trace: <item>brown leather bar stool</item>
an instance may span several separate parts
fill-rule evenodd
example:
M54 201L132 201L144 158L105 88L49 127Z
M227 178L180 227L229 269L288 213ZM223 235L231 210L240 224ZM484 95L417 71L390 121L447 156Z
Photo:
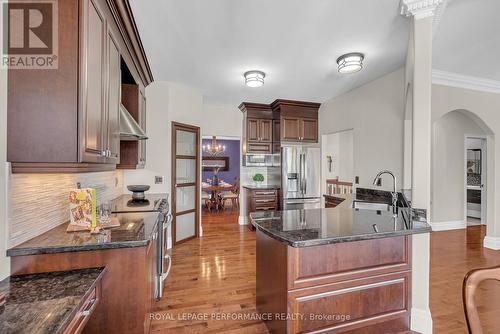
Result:
M480 282L491 279L500 281L500 266L495 267L476 269L469 272L466 275L463 282L463 290L462 292L464 308L469 333L474 334L481 334L483 333L480 322L474 297L475 297L476 290Z

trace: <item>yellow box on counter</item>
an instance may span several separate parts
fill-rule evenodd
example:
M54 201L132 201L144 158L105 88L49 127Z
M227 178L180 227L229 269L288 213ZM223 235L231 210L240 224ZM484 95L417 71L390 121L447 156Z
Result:
M68 232L72 231L93 230L96 226L96 190L92 188L85 188L81 189L75 189L70 191L69 196L70 222L67 230Z

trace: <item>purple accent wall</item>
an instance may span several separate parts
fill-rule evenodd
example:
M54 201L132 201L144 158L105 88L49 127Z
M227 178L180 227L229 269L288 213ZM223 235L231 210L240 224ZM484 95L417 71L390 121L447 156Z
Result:
M226 146L226 151L217 156L224 157L229 157L229 171L220 171L218 174L219 178L224 181L229 183L233 183L235 178L240 176L240 140L218 140L217 138L217 143ZM213 176L213 171L202 171L202 180L205 181ZM211 144L211 139L202 139L202 145ZM211 156L207 153L203 152L202 156Z

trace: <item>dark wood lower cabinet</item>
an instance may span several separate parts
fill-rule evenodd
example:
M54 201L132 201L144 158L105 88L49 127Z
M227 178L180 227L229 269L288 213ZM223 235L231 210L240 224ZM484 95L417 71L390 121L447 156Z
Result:
M250 213L254 212L263 211L279 211L279 198L277 189L252 189L246 188L246 202L247 210L246 214L248 222L248 226L251 230L255 229L251 223L250 217Z
M156 263L152 258L157 252L152 248L156 247L156 242L151 242L148 247L127 248L35 255L11 257L11 274L15 275L98 267L107 267L102 279L100 292L101 296L99 303L83 329L83 333L95 334L102 333L133 334L149 332L148 323L145 315L150 311L154 298L154 288L151 274Z
M399 237L299 248L293 248L270 237L257 230L256 299L258 312L262 314L285 314L286 319L274 316L265 323L272 333L315 333L320 331L340 333L399 333L409 330L411 302L411 237Z

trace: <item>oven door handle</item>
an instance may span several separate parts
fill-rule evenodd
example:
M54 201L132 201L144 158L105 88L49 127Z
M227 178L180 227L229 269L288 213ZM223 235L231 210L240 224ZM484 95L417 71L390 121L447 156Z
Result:
M168 254L167 253L164 257L165 260L168 260L168 266L166 271L161 274L161 278L163 282L168 276L171 269L172 260L170 255Z
M163 230L167 229L170 224L171 223L173 219L173 215L169 212L168 214L167 212L167 219L165 223L163 225Z

